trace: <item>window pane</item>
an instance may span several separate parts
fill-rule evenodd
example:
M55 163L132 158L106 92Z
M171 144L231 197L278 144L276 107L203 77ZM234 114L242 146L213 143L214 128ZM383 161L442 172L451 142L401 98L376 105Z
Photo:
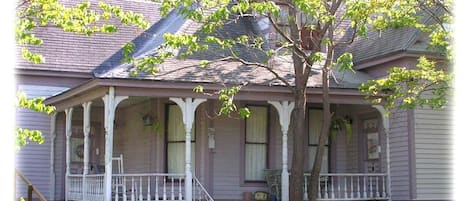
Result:
M309 160L310 158L307 169L308 171L312 170L313 165L315 158L315 156L317 148L316 146L310 146L308 147L309 155ZM324 150L322 161L321 173L327 173L328 171L328 147L325 147Z
M267 143L267 108L265 107L248 107L251 112L251 116L246 121L246 142L257 143Z
M168 162L168 173L184 173L185 171L185 143L183 142L175 142L173 143L168 143L167 164ZM191 157L192 171L194 174L195 170L195 143L191 143Z
M309 137L308 141L310 145L317 145L319 141L319 136L321 131L322 123L322 110L318 109L310 109L309 112Z
M266 168L266 157L267 145L265 144L246 144L245 163L245 179L248 180L264 180L264 171Z
M171 105L169 106L168 127L168 141L181 141L185 140L185 127L183 121L182 113L178 105ZM194 126L192 127L191 140L195 140L194 130L195 130Z

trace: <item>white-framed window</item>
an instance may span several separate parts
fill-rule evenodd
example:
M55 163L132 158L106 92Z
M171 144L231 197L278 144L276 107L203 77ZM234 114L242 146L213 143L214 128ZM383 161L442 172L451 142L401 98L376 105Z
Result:
M251 116L245 120L245 173L244 177L245 181L265 181L264 170L267 168L268 158L268 106L248 106L251 113Z
M178 105L167 105L167 136L166 140L167 152L167 173L184 173L185 169L185 127L183 121L182 113ZM191 135L191 156L192 172L195 172L195 127L193 125Z
M323 121L323 116L322 118L323 110L321 109L309 109L308 112L308 149L309 159L306 170L309 171L312 169L314 162L317 149L319 142L319 136L320 134ZM327 142L324 149L322 161L321 173L327 173L328 171L329 142Z

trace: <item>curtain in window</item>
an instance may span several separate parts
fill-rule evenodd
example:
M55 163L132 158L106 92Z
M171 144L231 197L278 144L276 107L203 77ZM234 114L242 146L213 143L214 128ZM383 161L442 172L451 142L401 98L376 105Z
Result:
M167 159L168 173L184 173L185 167L185 129L182 118L182 113L180 109L177 105L170 105L168 113L168 125L167 148ZM195 138L194 125L191 134L191 150L192 172L195 172Z
M323 117L322 116L322 110L320 109L310 109L309 112L308 116L309 114L308 139L308 143L309 161L307 166L307 170L311 170L314 162L318 144L319 142L319 137L321 130ZM322 165L321 170L322 173L327 173L328 171L328 143L327 141L326 146L324 149Z
M267 118L267 107L249 107L251 114L250 118L246 119L246 130L245 153L245 180L264 180L264 170L266 169L267 157L267 125L268 127Z

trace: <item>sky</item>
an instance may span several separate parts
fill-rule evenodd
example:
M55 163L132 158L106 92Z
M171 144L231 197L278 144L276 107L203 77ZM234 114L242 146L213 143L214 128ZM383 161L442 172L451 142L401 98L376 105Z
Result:
M3 136L0 140L0 156L2 163L0 173L0 192L3 200L14 200L13 196L14 148L14 139L12 134L14 127L14 118L15 84L13 70L15 65L14 36L14 31L15 1L4 1L0 7L0 12L2 16L1 21L0 42L2 77L0 84L2 95L0 98L0 126ZM456 50L455 83L456 88L455 93L455 97L454 122L456 126L454 132L454 140L455 156L454 167L455 188L454 196L455 200L467 200L467 182L469 179L469 164L468 128L461 125L467 124L467 116L469 113L469 106L466 95L469 91L466 87L468 84L466 80L469 74L468 63L468 41L469 35L468 26L469 14L466 0L455 0L455 10L456 16L453 28L455 32L455 40L454 45Z

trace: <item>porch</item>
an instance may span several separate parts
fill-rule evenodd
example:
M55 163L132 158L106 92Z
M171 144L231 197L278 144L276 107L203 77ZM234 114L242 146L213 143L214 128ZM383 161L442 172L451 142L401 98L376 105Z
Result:
M128 89L116 94L111 86L100 103L100 98L86 99L80 106L76 107L77 100L68 104L59 105L65 109L66 160L65 167L65 196L67 200L199 200L227 199L240 200L244 191L263 191L274 192L273 188L277 188L277 200L288 200L289 140L288 136L289 118L294 104L287 101L244 100L251 105L266 114L265 123L256 125L265 125L266 136L261 138L256 133L252 136L254 140L266 139L265 143L248 142L248 133L259 128L247 129L249 123L236 118L225 118L211 119L205 114L214 112L216 101L197 98L178 98L137 96L127 97ZM333 164L338 157L329 158L332 168L326 168L319 180L319 200L386 200L390 198L388 176L385 166L385 148L370 160L357 158L366 162L362 166L352 170L341 164ZM257 172L246 170L254 167L258 169L276 168L276 183L252 181L258 177ZM314 128L309 130L311 141L306 146L312 157L315 148L313 136L317 130L317 119L309 121ZM248 148L262 146L267 155L263 158L244 158L253 153L262 157L261 152ZM340 152L343 146L337 141L330 144L328 148L329 152ZM111 156L123 154L126 166L125 170ZM148 114L154 118L151 126L146 126L144 117ZM339 108L342 116L363 109L358 108L345 112L344 108ZM366 140L347 145L356 148L367 144ZM310 110L312 120L319 110L313 105ZM308 174L305 174L305 189L309 186ZM378 128L377 119L373 119L375 132ZM79 116L72 119L73 108ZM155 128L157 120L161 122L159 129ZM380 139L379 146L385 142L384 136ZM104 133L100 133L99 125L103 125ZM79 153L81 148L81 159L74 158ZM357 119L362 114L354 114L353 119ZM366 106L367 110L375 110L370 106ZM74 143L77 139L81 139L81 143ZM304 198L309 197L306 190Z

